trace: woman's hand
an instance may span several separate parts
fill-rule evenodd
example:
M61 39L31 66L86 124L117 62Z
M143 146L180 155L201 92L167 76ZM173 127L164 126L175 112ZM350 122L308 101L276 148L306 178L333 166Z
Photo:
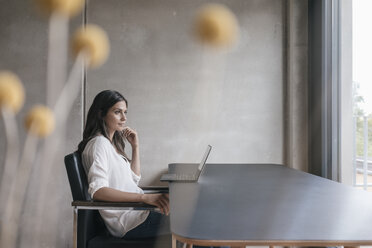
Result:
M169 195L167 194L143 194L142 199L144 203L151 205L153 205L159 208L162 214L168 215L169 213Z
M123 133L124 136L128 141L132 147L133 148L137 148L139 144L139 141L137 132L129 127L125 127L122 133Z

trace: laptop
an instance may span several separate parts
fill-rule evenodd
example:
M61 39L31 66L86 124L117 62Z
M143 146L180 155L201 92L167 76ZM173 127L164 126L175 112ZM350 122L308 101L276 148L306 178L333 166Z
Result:
M204 169L207 159L212 148L212 146L208 145L202 160L194 173L187 173L181 174L183 173L175 174L177 173L171 174L164 174L160 179L160 181L170 181L189 182L194 182L198 181L199 178Z

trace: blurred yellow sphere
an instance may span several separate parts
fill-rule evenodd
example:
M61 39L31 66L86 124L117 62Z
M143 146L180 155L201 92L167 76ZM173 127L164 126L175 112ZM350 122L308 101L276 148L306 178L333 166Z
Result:
M57 12L67 17L71 17L76 15L81 12L82 9L84 5L85 0L35 0L36 2L40 7L42 11L48 13L46 14L50 14L54 12Z
M233 12L225 6L221 4L207 4L200 9L196 18L195 25L195 29L197 37L203 42L213 46L226 46L231 45L237 40L238 36L239 28L237 20Z
M103 29L95 25L90 24L77 30L73 37L72 43L72 47L74 55L76 56L83 51L87 52L89 59L89 67L97 67L101 65L105 62L108 57L110 50L110 46L109 41L105 32Z
M15 112L16 113L20 110L24 103L25 95L24 88L21 82L17 76L13 73L9 71L0 71L0 108L4 107L11 111Z
M25 119L25 126L27 130L33 134L38 136L41 137L45 137L52 133L55 127L55 121L53 112L48 107L41 105L36 105L29 111Z

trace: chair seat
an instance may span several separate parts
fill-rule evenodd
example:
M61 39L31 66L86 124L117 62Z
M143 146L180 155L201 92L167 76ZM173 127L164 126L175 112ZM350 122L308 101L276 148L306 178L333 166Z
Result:
M171 235L161 236L154 238L140 239L136 239L130 240L122 239L111 236L100 235L93 238L88 242L88 248L129 248L165 248L171 247Z

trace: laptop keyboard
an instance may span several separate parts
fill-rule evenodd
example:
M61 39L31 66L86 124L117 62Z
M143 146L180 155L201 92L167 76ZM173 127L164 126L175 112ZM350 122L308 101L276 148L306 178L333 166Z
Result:
M196 176L195 175L183 174L176 174L176 179L179 180L195 180L196 178Z
M164 175L162 179L163 180L175 180L180 181L184 180L187 181L191 181L196 180L196 175L190 174L167 174L169 175Z

